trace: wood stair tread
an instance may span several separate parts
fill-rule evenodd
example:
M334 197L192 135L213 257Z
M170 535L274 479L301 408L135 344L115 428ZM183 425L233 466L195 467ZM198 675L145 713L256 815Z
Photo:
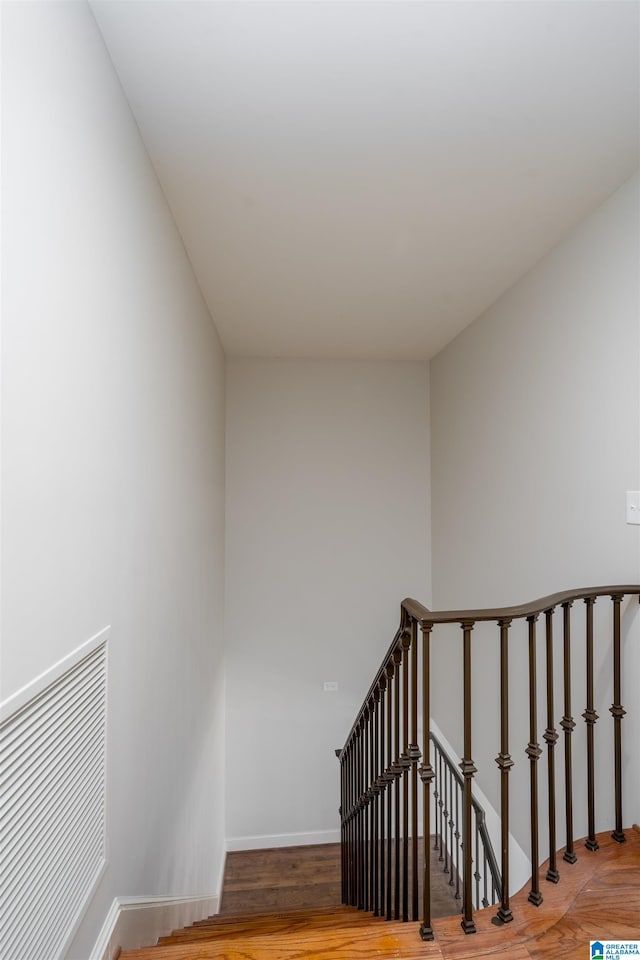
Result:
M122 952L119 960L302 960L369 960L401 957L405 960L489 960L495 956L507 960L551 960L561 955L564 960L585 960L590 939L634 939L640 931L640 834L634 829L627 831L627 843L617 845L606 832L598 835L600 849L593 854L577 843L578 862L572 866L560 860L561 883L555 884L540 880L544 901L538 909L527 902L528 888L510 899L515 920L500 928L491 923L496 907L474 913L477 933L466 937L461 931L459 916L434 919L435 942L421 942L417 923L388 922L348 907L280 911L272 914L221 917L195 924L156 946ZM539 875L544 878L547 865L542 865Z
M260 960L296 960L302 956L322 960L368 960L373 957L401 957L405 960L417 960L424 957L441 957L436 944L424 945L418 937L416 925L397 922L388 923L381 919L368 918L369 922L328 929L313 927L302 932L296 930L287 932L271 931L266 927L261 933L228 940L207 940L195 943L171 944L123 952L119 960L246 960L256 958Z
M369 923L374 919L370 914L352 908L348 915L344 912L320 915L312 911L301 912L296 915L263 915L258 918L254 916L238 918L235 923L210 924L205 926L201 925L174 931L170 936L160 938L158 943L163 945L209 939L234 938L250 935L263 935L266 928L271 935L309 929L328 930L336 928L346 929L352 927L360 927Z
M295 919L301 916L325 916L333 916L337 914L351 914L356 908L342 904L308 908L299 908L279 910L264 910L248 913L240 912L214 915L203 920L194 922L191 926L198 927L212 924L218 926L228 923L232 924L242 920L252 921L267 917L285 918L290 917Z

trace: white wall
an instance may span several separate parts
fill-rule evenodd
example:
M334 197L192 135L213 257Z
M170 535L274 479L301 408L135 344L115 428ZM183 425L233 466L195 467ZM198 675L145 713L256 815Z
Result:
M431 362L433 567L434 605L440 609L521 603L558 590L604 583L638 583L640 579L640 527L625 524L625 490L640 488L639 200L637 176L623 187ZM483 788L498 803L498 772L493 760L499 749L496 631L474 630L476 717L487 735L473 747ZM636 693L640 668L640 624L635 600L625 614L624 734L626 823L640 817L640 765L636 746L640 739L640 704ZM599 602L596 689L599 706L598 822L600 830L612 826L611 731L610 600ZM525 751L527 736L526 633L514 627L512 645L512 753L518 764L512 776L522 792L528 790ZM461 701L452 668L461 658L459 630L433 643L438 675L433 714L461 750L461 721L451 718L450 705ZM584 804L584 723L580 720L575 734L576 796ZM527 850L528 794L520 792L513 819L514 831ZM584 650L584 604L573 609L575 665ZM577 719L585 708L584 667L578 668L572 710ZM556 623L556 724L561 715L560 658L561 622ZM586 834L586 817L576 814L576 836ZM539 701L539 740L546 724L543 700ZM559 804L559 843L564 843L563 806ZM562 785L562 742L558 748L558 774ZM546 757L539 764L544 790Z
M220 344L89 8L82 3L4 4L3 57L4 316L2 385L3 533L2 696L6 697L106 625L111 624L108 750L109 865L68 956L85 960L115 896L211 894L217 882L223 839L223 699L222 658L224 490L224 367Z
M279 834L313 835L305 839L329 840L338 827L339 781L334 749L343 744L361 702L398 625L400 599L411 594L428 603L430 588L428 512L427 363L269 360L229 360L227 374L227 579L226 602L227 692L227 835L234 846L251 846ZM338 693L323 693L323 681L338 681Z

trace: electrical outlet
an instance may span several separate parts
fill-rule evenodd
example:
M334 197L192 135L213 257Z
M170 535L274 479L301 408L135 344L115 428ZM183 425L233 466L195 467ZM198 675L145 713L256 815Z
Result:
M324 681L324 692L338 692L338 681Z
M626 508L626 522L629 524L640 524L640 491L627 491Z

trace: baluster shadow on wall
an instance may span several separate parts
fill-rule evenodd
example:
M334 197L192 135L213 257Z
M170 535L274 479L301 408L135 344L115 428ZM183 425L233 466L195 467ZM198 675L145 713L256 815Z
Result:
M596 703L602 691L612 700L607 735L610 744L612 796L604 805L611 813L614 840L625 842L623 814L623 617L633 616L632 599L640 597L640 585L589 588L562 592L521 606L492 609L435 612L410 599L402 602L400 626L355 720L344 747L339 751L343 902L391 919L419 921L422 939L433 939L431 896L431 849L461 905L461 928L467 935L475 932L474 911L499 904L493 921L501 926L513 919L510 903L510 846L514 789L521 807L524 770L528 767L529 821L527 831L531 858L530 903L544 908L538 864L550 857L543 883L562 881L556 853L558 840L565 840L562 861L569 870L578 858L575 841L576 824L586 826L586 855L595 854L598 793L598 741ZM461 656L452 658L461 706L453 720L451 742L461 736L462 758L451 758L431 730L432 686L442 680L434 675L433 652L446 625L457 625ZM495 733L478 719L484 708L473 680L480 660L484 673L492 669L499 715ZM484 812L473 793L476 774L493 790L500 813L499 858L494 854ZM574 781L575 758L583 749L586 759L586 800L583 810L575 807L583 792ZM584 736L581 740L572 704L584 700ZM528 719L528 743L519 741ZM479 638L493 630L491 645ZM522 689L524 667L526 692Z

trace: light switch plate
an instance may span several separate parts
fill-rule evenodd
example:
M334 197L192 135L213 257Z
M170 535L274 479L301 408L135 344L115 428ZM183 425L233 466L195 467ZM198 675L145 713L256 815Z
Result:
M640 524L640 491L627 491L626 511L627 523L630 524Z

